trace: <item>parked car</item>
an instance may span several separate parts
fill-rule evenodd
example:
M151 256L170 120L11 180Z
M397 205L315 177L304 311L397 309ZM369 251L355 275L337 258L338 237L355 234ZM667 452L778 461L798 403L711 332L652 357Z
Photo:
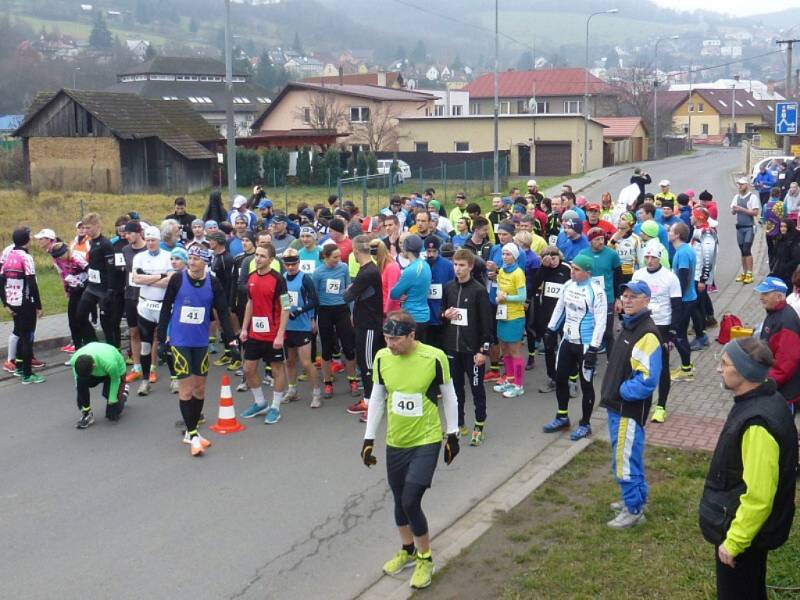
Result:
M781 160L785 162L791 162L795 157L793 156L773 156L762 159L754 164L753 169L751 175L751 182L752 182L760 170L761 165L768 164L774 160Z
M402 183L404 180L413 178L410 166L404 160L397 160L397 162L399 169L395 176L395 183ZM378 161L377 170L378 174L389 174L391 171L392 159L383 159Z

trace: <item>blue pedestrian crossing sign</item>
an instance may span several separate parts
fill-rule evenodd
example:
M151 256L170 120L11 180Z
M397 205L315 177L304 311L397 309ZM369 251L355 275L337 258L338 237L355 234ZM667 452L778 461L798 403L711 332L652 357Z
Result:
M798 102L778 102L775 106L775 133L778 135L796 135L798 132Z

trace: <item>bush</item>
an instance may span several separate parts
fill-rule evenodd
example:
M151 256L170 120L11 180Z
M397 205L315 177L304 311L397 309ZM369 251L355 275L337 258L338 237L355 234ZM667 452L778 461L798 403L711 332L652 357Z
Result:
M323 158L321 154L315 151L313 154L311 161L311 180L314 185L325 185L328 183L327 176L327 169L325 168Z
M378 160L374 152L370 151L367 155L366 159L367 165L367 174L372 175L377 174L378 170Z
M333 147L327 150L323 158L323 168L324 172L323 176L327 183L328 172L330 172L330 177L331 185L335 184L341 176L341 172L340 153Z
M311 165L309 155L311 150L309 146L305 146L298 152L298 156L296 166L296 173L298 180L301 185L307 185L311 183Z
M347 160L347 170L350 177L353 177L357 175L356 168L356 161L355 157L351 155Z
M289 168L289 152L284 149L270 148L262 154L264 174L264 178L266 185L278 186L285 183Z
M15 183L22 182L24 178L24 165L22 148L22 144L17 144L9 148L0 148L0 182L5 186Z
M242 149L237 148L236 155L237 185L244 187L251 187L257 183L260 177L261 158L256 150Z
M367 175L368 171L368 164L367 157L366 153L362 151L358 153L357 163L358 175L361 176Z

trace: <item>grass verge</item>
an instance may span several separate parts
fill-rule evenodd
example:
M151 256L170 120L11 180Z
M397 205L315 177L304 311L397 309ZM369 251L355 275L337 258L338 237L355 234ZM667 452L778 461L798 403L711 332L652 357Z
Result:
M609 461L610 445L604 442L595 442L518 506L499 516L495 525L433 579L432 598L501 598L509 600L535 598L715 598L715 567L713 549L701 536L697 523L697 509L710 456L706 453L656 447L647 447L646 465L650 487L650 499L646 524L623 532L610 531L605 524L614 516L607 506L620 495L610 473ZM780 587L800 586L800 525L796 520L790 538L783 547L769 554L767 584ZM770 598L790 598L792 594L770 591Z
M67 301L60 278L54 268L52 267L43 269L37 269L37 280L43 307L44 316L65 313L67 309ZM11 316L7 310L0 310L0 321L12 321ZM65 330L64 335L69 333Z

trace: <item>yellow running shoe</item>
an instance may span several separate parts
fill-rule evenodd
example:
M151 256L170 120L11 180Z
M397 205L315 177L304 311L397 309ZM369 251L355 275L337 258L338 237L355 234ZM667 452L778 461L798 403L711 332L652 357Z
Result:
M434 565L429 553L428 558L421 558L417 555L415 568L410 583L411 588L422 589L430 586L432 580L432 576L434 572Z
M416 553L410 555L405 549L401 549L395 556L383 565L383 571L388 575L394 575L415 564L416 558Z
M741 273L735 278L735 282L740 283L741 283L744 281L745 277L745 273Z
M652 422L661 423L665 423L667 413L664 407L656 406L653 415L651 419Z
M690 382L694 380L694 370L692 366L690 369L686 370L679 368L674 370L670 372L671 377L671 381L676 382L684 381L686 382Z
M754 281L752 272L746 272L742 281L743 284L750 284Z

